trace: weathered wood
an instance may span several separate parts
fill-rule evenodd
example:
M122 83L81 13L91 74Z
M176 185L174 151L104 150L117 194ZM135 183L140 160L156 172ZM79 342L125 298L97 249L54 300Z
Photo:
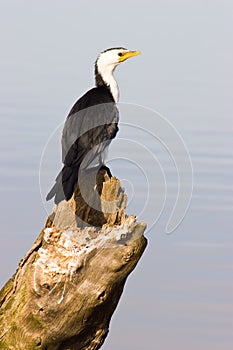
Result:
M126 196L118 180L114 177L110 178L105 169L98 174L98 186L91 191L92 195L88 200L88 207L83 200L80 191L81 186L76 188L75 194L69 202L64 201L54 208L53 212L49 217L44 228L33 246L20 263L17 272L8 282L0 293L0 349L35 350L95 350L100 348L107 336L110 320L120 298L127 277L137 264L146 246L146 240L143 235L146 225L142 223L137 223L135 217L127 217L124 211L126 203Z

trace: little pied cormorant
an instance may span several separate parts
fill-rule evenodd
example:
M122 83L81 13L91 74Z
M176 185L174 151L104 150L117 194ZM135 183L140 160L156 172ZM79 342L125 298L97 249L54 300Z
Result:
M56 178L56 182L45 199L49 200L55 196L54 202L57 204L64 199L69 200L73 194L75 185L78 179L79 170L104 165L104 152L111 141L116 135L118 131L118 110L116 105L118 101L119 93L117 82L114 78L113 73L117 66L129 58L138 55L140 51L130 51L124 48L121 47L117 48L111 48L104 51L99 55L95 63L95 76L96 86L87 92L75 103L67 117L62 134L62 160L64 164L63 168Z

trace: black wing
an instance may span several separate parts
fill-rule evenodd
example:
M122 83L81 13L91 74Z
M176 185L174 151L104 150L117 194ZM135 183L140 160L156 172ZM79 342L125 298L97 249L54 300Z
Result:
M119 117L118 110L109 89L104 86L94 88L89 91L78 100L72 108L66 120L63 131L62 138L62 160L64 164L62 171L58 174L55 184L45 199L49 200L55 195L55 204L59 203L63 199L69 200L73 193L75 184L78 179L78 173L80 168L85 169L93 165L98 166L103 164L102 154L113 138L115 137L118 130L118 123Z
M97 160L105 149L116 135L119 126L117 126L119 117L117 108L111 94L107 88L103 87L97 87L87 92L74 106L68 116L64 126L62 137L62 160L65 165L71 167L77 167L87 168L95 159Z

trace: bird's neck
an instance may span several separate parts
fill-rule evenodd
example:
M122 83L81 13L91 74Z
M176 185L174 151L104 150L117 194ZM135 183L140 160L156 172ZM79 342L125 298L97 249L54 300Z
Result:
M112 95L115 102L117 103L119 98L119 91L118 86L113 74L114 70L112 67L102 67L96 66L95 71L96 86L102 86L104 85L108 87Z

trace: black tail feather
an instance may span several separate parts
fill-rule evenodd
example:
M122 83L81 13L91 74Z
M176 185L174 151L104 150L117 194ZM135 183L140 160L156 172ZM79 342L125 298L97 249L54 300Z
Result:
M47 193L46 199L47 201L55 197L54 201L56 205L57 204L63 200L68 200L72 197L74 190L75 185L78 179L78 175L79 167L72 167L64 166L56 178L56 181L54 185L48 194Z

